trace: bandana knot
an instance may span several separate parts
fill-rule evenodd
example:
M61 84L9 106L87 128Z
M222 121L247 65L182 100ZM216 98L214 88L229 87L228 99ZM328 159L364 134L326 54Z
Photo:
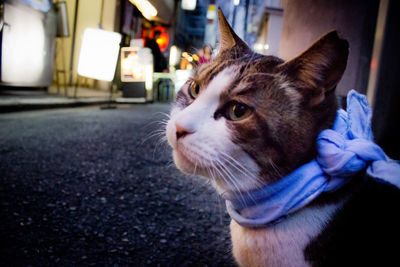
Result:
M300 167L277 182L249 192L233 193L227 193L222 196L226 199L227 210L231 217L242 226L250 228L264 227L275 223L308 204L323 192L337 190L351 180L356 173L366 168L367 174L374 178L388 182L400 187L400 165L386 156L383 150L373 142L373 136L371 128L372 111L365 96L351 90L347 97L347 112L343 110L338 110L336 119L333 128L322 131L317 138L317 145L318 155L316 159Z

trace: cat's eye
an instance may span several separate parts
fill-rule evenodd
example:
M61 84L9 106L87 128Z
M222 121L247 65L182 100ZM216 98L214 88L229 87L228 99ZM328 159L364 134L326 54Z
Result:
M191 98L195 99L199 95L200 87L195 81L192 81L189 86L188 91L189 94Z
M251 108L246 105L242 103L237 102L233 102L229 104L227 109L226 112L226 117L231 120L234 121L236 121L244 119L248 117L252 112Z

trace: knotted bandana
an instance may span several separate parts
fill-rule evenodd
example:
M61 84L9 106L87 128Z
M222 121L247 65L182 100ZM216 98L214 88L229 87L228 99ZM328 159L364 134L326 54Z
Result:
M347 112L339 109L333 128L322 131L317 138L317 144L318 154L317 158L297 169L277 182L259 189L248 192L234 193L227 193L222 196L226 201L227 210L233 220L245 227L252 228L259 228L274 224L280 221L290 214L305 206L323 192L337 190L351 180L354 175L366 167L367 174L374 178L386 181L400 187L400 165L395 161L389 159L380 147L374 143L371 127L371 120L372 114L371 109L365 96L351 90L347 97Z

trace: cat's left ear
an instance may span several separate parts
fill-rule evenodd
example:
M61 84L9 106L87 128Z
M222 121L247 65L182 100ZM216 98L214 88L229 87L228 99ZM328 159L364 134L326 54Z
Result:
M300 91L310 106L314 106L320 104L325 98L326 93L334 89L340 80L346 68L349 49L349 45L347 41L340 38L339 37L336 31L331 31L323 36L309 48L297 57L281 65L282 71L290 78L294 80L296 86Z
M225 17L221 9L219 7L218 9L218 18L219 22L220 38L220 51L222 51L230 49L236 46L241 49L247 51L248 47L244 41L239 38L230 26Z

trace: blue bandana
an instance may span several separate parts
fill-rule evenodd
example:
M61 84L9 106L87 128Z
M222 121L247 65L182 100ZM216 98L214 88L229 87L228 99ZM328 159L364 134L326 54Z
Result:
M290 214L305 206L323 192L337 190L348 182L359 171L366 168L367 174L377 179L381 179L400 187L400 165L395 161L389 159L380 147L374 143L371 127L371 109L365 96L351 90L347 97L347 112L339 109L333 128L322 131L317 138L317 144L318 154L317 158L297 169L277 182L259 189L239 194L235 193L229 193L222 195L225 199L228 212L233 220L242 226L250 228L259 228L274 224L280 221Z

